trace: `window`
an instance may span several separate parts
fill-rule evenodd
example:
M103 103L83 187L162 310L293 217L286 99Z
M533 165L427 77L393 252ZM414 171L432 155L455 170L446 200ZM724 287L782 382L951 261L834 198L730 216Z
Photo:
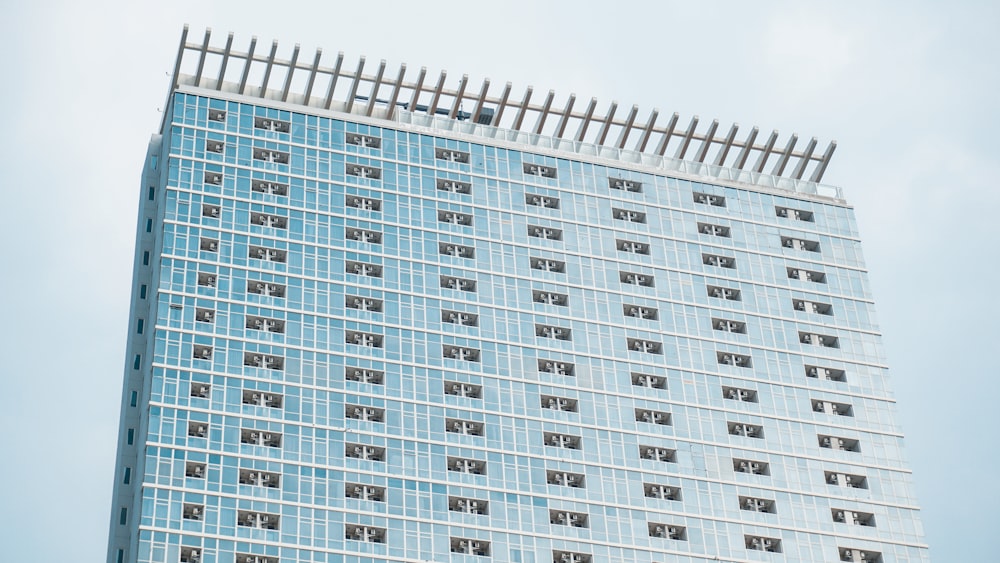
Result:
M727 424L728 434L735 436L742 436L752 438L763 439L763 430L762 426L752 424L728 422Z
M723 397L728 400L734 400L746 402L751 402L755 403L758 402L758 396L756 391L732 387L722 386Z
M221 185L223 181L223 174L218 172L206 171L203 178L203 183L209 185Z
M546 325L536 324L535 327L535 336L543 338L548 338L567 341L571 340L571 329Z
M253 225L279 229L287 229L288 223L287 218L282 216L262 213L250 213L250 223Z
M237 524L240 526L273 530L278 530L279 526L280 516L276 514L271 514L267 513L239 510L237 517Z
M482 386L467 383L463 383L444 381L444 390L446 395L456 396L476 399L480 399L482 396Z
M575 376L575 368L574 364L548 360L538 359L538 371L563 376Z
M745 496L739 496L739 505L741 510L757 512L776 513L776 506L774 500Z
M205 464L196 462L187 462L185 465L185 476L191 478L204 478L206 473L206 468Z
M381 177L381 169L369 166L354 164L346 164L346 175L353 176L365 179L370 179L379 180Z
M652 523L647 523L649 536L654 537L674 540L687 541L686 528L681 526L674 526L666 524Z
M180 554L180 563L201 563L202 550L197 548L187 547L181 547ZM243 563L243 559L239 561Z
M241 443L251 445L257 445L280 449L282 441L282 436L280 433L259 431L257 430L243 428L240 432Z
M561 306L568 306L568 295L552 292L533 290L532 297L533 302Z
M457 419L445 419L445 428L446 432L466 435L479 436L483 436L484 432L484 425L480 422L469 421Z
M644 496L648 498L656 498L662 500L681 500L681 492L679 488L670 486L648 483L643 483Z
M473 362L479 362L480 350L451 345L443 345L443 357L448 358Z
M282 357L251 352L244 352L244 358L243 365L249 367L263 368L275 370L283 370L284 360Z
M653 354L662 354L662 344L658 342L635 338L627 338L627 346L629 350Z
M859 440L825 435L818 435L819 444L821 448L832 449L853 452L860 452L860 444Z
M799 280L825 284L826 282L825 273L789 267L786 269L788 278Z
M718 286L709 285L707 288L708 296L710 297L736 301L741 301L741 291L737 289L726 288Z
M588 519L586 514L574 512L557 510L550 510L549 513L550 523L556 525L568 526L582 528L588 528Z
M378 232L354 228L349 228L345 230L345 235L348 240L353 240L364 243L378 244L382 244L382 234Z
M216 287L217 279L217 275L203 272L198 274L197 281L197 285L205 287Z
M127 445L134 445L135 430L131 428L130 427L127 431L127 436L126 441Z
M385 498L386 488L354 483L345 483L345 497L369 501L384 502Z
M200 239L199 248L201 251L210 252L217 252L219 247L219 239L213 239L204 237Z
M150 202L151 201L155 200L155 187L153 186L149 186L148 191L147 198Z
M440 278L440 284L442 288L451 289L455 289L463 291L474 292L476 291L476 283L474 280L458 278L450 276L446 276L442 275Z
M381 211L381 200L377 199L352 196L347 196L345 201L347 206L350 207L365 211L372 211L377 212Z
M255 486L261 486L269 488L280 488L280 474L250 469L239 469L238 483Z
M760 475L770 475L769 464L765 462L743 459L733 458L733 465L734 471L741 473Z
M646 409L636 408L634 411L636 421L639 422L663 425L667 426L671 425L671 417L670 413Z
M461 213L451 211L439 210L437 214L438 221L455 225L466 226L472 225L473 219L473 215Z
M805 369L807 377L839 382L846 382L846 372L843 370L806 365Z
M485 515L489 513L488 509L489 503L485 500L456 497L449 497L448 504L450 511L459 512L468 514Z
M661 389L666 389L666 379L663 377L633 372L631 375L631 381L634 386Z
M791 219L808 222L814 222L814 215L812 212L794 209L780 206L776 206L775 209L778 217Z
M829 304L813 302L800 299L792 299L793 307L796 311L832 316L832 305Z
M377 137L353 133L347 133L345 136L345 142L349 145L359 146L365 148L379 149L381 145L381 139Z
M563 563L592 563L592 558L590 554L585 554L581 553L557 550L552 550L552 557L554 562Z
M208 427L207 423L202 422L190 421L187 428L187 435L190 437L203 438L207 438L208 431Z
M815 241L811 241L794 238L792 237L780 236L782 247L797 250L802 250L812 252L820 252L819 243Z
M248 254L249 258L257 259L270 262L285 263L287 260L287 251L256 246L250 246Z
M226 120L226 111L214 109L210 109L208 112L208 121L223 122Z
M800 343L817 346L832 348L839 348L839 339L836 337L799 331L799 339Z
M382 348L384 344L384 339L383 335L359 332L357 331L346 331L345 336L345 342L349 344L353 344L366 347Z
M726 207L726 201L725 197L698 192L693 192L693 201L696 203L720 207Z
M192 358L197 359L211 360L213 352L213 348L209 346L201 345L194 345L192 349Z
M474 247L455 244L450 244L442 241L439 245L439 253L443 255L447 255L460 258L474 258L475 252Z
M462 473L466 473L480 475L486 475L486 463L478 460L453 457L447 457L447 466L448 470Z
M285 321L277 319L272 319L264 317L247 315L245 325L247 329L275 333L285 333Z
M646 460L650 460L662 462L676 463L676 450L659 447L640 445L639 448L640 458Z
M748 368L752 367L752 364L750 356L731 353L717 352L717 360L719 364L736 366L739 367Z
M126 467L124 468L123 477L123 484L126 485L130 484L131 474L131 469L130 467Z
M584 488L584 475L580 474L561 471L554 471L550 470L546 472L546 480L548 484L578 488Z
M871 563L882 563L883 561L881 553L868 550L864 550L853 548L846 548L838 547L841 561Z
M146 230L147 234L152 232L153 221L151 218L147 218L146 223Z
M449 162L467 164L469 163L470 154L466 152L441 148L437 148L435 151L435 158L437 159L444 160Z
M136 407L137 405L137 401L138 395L137 391L131 391L130 394L130 407Z
M824 479L827 484L845 487L863 489L868 489L867 477L863 476L826 471L824 473Z
M450 324L455 324L463 326L478 326L478 321L479 315L476 314L444 310L441 312L442 322Z
M235 560L239 563L279 563L279 559L275 557L264 556L244 553L238 553Z
M224 142L215 140L207 140L205 146L205 151L211 153L218 153L220 154L224 152L225 144Z
M702 258L703 264L718 267L729 269L735 269L735 258L723 256L703 253Z
M252 191L255 192L279 196L288 196L288 184L270 181L260 180L252 180L251 185Z
M713 318L711 322L714 330L735 333L742 334L746 334L747 330L746 323L739 321L728 320L716 318Z
M817 400L815 399L811 401L813 412L822 413L849 417L853 417L853 407L849 404L832 402L825 400Z
M731 229L728 227L699 222L697 225L697 229L700 234L704 234L726 238L731 238Z
M530 258L530 264L532 269L560 273L565 273L566 269L566 263L559 261L541 258Z
M619 178L609 178L609 188L612 189L638 193L642 191L642 183L636 181Z
M202 204L202 216L209 218L219 218L221 215L221 206L213 204Z
M559 208L559 199L553 197L531 194L529 192L526 196L526 202L528 205L546 208L557 209Z
M345 379L358 382L380 385L384 384L384 372L382 371L347 367L345 370Z
M147 285L145 284L141 284L139 290L139 295L140 299L146 299L147 295Z
M142 257L142 261L143 265L148 266L150 261L150 255L149 251L144 251Z
M547 446L557 447L567 449L580 449L581 445L581 438L578 436L549 432L543 432L543 438L544 444Z
M834 522L867 527L875 527L875 521L874 514L834 508L831 511L831 515Z
M283 133L288 133L290 130L290 123L287 121L280 120L263 117L254 117L254 128Z
M556 178L556 169L553 167L527 163L523 163L522 168L523 174L548 178Z
M263 392L258 390L244 389L242 392L242 403L246 405L251 405L272 408L281 409L283 405L283 395L275 393Z
M529 237L546 239L549 240L562 240L563 230L538 226L528 225L527 229Z
M541 395L540 400L542 409L556 410L570 412L578 412L578 401L575 399L571 399L547 395Z
M616 247L618 251L646 255L650 255L650 248L649 244L644 243L627 241L618 239L620 240L616 240Z
M653 280L653 276L644 274L621 272L620 271L619 276L621 283L645 287L653 287L654 283Z
M758 536L744 535L744 539L745 547L750 550L754 550L779 553L781 552L781 543L780 539L763 537Z
M248 280L247 285L247 291L250 293L267 296L278 297L285 297L286 287L283 285L273 283L259 282Z
M192 382L190 386L190 396L196 398L209 398L211 390L211 384L207 383Z
M182 508L182 518L188 520L194 520L198 521L202 520L204 511L204 505L184 504Z
M360 541L371 543L385 543L385 528L377 528L373 526L359 526L355 524L347 524L344 528L344 538L349 540Z
M613 217L618 220L636 223L646 223L646 213L616 208L612 208Z
M356 274L361 276L381 278L383 270L382 267L383 266L358 262L348 261L346 264L346 272L350 274Z
M137 370L140 369L141 363L141 355L137 354L134 357L133 365L133 369Z
M345 306L350 309L354 309L363 311L367 311L381 313L383 310L384 304L383 300L377 299L354 296L347 295L345 298Z
M436 181L436 187L438 190L466 195L471 194L471 183L448 179L438 178Z
M137 319L137 323L136 330L137 334L142 334L144 330L144 319Z
M379 408L347 404L345 407L345 417L349 419L359 420L371 422L384 422L385 418L385 410Z
M456 553L486 557L490 555L490 542L478 540L452 537L450 539L450 552Z

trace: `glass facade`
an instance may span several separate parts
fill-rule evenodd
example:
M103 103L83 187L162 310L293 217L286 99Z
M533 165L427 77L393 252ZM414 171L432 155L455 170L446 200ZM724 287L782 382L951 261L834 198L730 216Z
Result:
M674 561L837 561L928 561L852 209L837 199L673 177L637 166L466 139L401 123L288 106L175 90L162 132L152 141L143 177L131 326L108 560L136 562L497 561L527 563Z

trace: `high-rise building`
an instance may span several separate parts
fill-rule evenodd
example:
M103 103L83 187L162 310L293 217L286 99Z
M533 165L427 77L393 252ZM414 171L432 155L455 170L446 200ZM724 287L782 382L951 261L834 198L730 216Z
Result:
M834 148L726 128L631 110L512 92L511 87L357 63L257 46L188 39L185 28L161 127L150 143L142 177L130 326L108 557L110 562L228 563L488 561L530 563L710 561L928 561L852 209L838 189L820 184Z

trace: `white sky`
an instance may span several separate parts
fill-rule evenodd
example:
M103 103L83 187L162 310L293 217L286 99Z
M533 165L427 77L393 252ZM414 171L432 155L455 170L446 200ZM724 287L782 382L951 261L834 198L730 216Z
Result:
M4 133L0 138L0 192L7 219L0 223L3 258L0 269L0 388L5 399L0 414L0 540L6 561L98 561L104 557L110 508L140 169L147 139L157 129L182 25L190 22L195 37L211 26L221 41L232 30L241 46L255 33L265 45L277 38L286 57L297 41L309 58L318 46L329 58L342 49L347 61L388 59L389 68L427 66L431 76L446 68L452 80L467 72L474 85L488 75L494 83L513 82L515 92L555 90L557 105L569 95L640 106L641 119L655 106L663 115L678 111L684 124L693 116L783 132L840 143L824 182L842 186L857 212L929 543L936 559L944 561L996 561L995 530L1000 525L997 423L1000 371L993 349L999 338L998 166L1000 4L992 2L633 2L432 2L5 2L0 17L0 104Z

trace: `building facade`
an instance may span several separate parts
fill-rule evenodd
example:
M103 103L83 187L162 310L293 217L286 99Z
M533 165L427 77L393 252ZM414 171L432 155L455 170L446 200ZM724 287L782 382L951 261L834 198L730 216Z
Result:
M689 561L928 561L853 213L838 189L819 184L833 151L761 137L687 125L609 108L553 106L553 94L535 102L482 86L398 73L333 62L275 58L276 48L239 52L210 40L188 42L185 29L161 130L150 142L141 188L131 320L108 556L109 562L227 563L487 561L542 563Z

